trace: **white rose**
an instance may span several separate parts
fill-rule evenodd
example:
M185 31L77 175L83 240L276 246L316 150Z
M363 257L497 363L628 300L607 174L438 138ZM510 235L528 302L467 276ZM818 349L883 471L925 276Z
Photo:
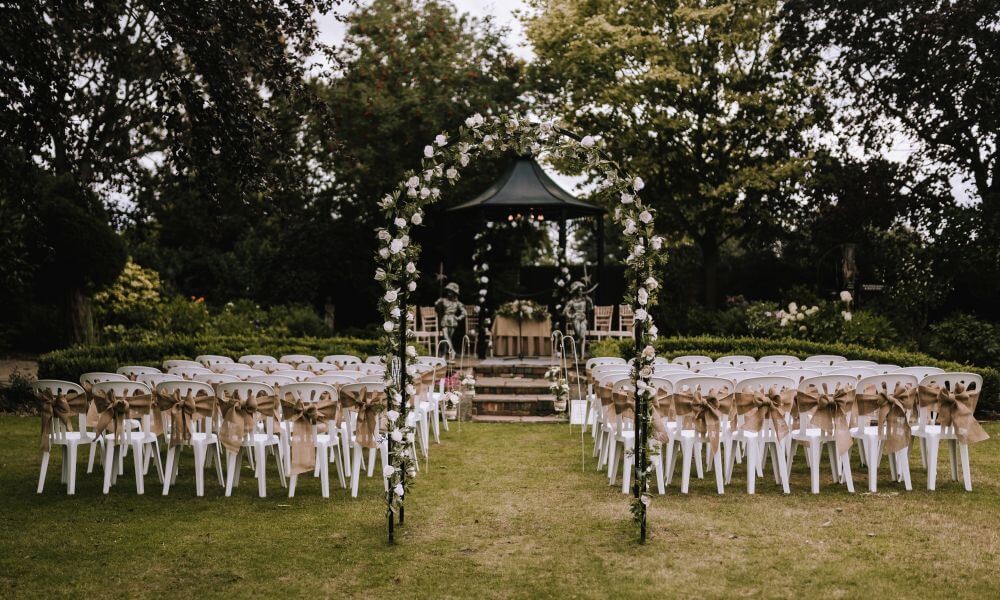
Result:
M656 340L658 335L658 329L655 325L651 325L649 329L649 334L651 338L651 339Z
M644 321L649 316L645 309L639 308L634 313L634 320L640 321Z
M631 219L627 219L625 225L624 233L627 235L633 235L636 231L636 223Z
M486 289L480 289L478 293L482 296L488 295L486 294L488 293Z
M422 223L422 214L418 212L419 213L414 213L411 218L411 220L412 224L417 225L421 225Z
M431 145L427 145L424 149L424 156L428 158L430 158L434 156L434 149Z
M478 127L483 124L484 120L481 114L477 113L472 116L466 119L465 123L467 127L472 128Z
M425 199L429 197L431 193L430 189L426 187L422 187L420 191L420 198Z
M416 388L411 384L407 384L405 388L406 390L407 395L412 396L416 395Z
M484 276L480 277L480 283L485 284L486 284L489 282L489 278L487 276Z
M468 154L460 154L459 161L461 166L465 167L469 164L470 158Z
M398 290L390 290L385 293L383 297L385 301L391 303L396 301L398 297Z
M640 213L639 218L641 222L645 224L649 224L653 219L653 215L647 210L645 210Z
M408 180L406 184L406 186L410 188L414 188L418 186L420 182L419 178L416 176L411 176Z
M412 281L408 283L407 288L411 292L416 290L417 287L416 282Z
M408 235L404 235L399 238L403 246L404 247L408 246L410 242L410 239Z
M449 180L453 180L457 178L458 174L457 170L453 167L449 167L447 171L446 172L446 176Z
M795 303L793 302L788 305L789 313L793 313L797 312L799 306Z
M800 312L796 314L795 319L798 320L802 320L804 319L806 315L804 313Z
M655 355L655 351L654 346L648 345L642 350L642 355L647 358L653 358Z
M435 137L435 144L440 147L447 145L447 138L444 134L440 134Z
M634 196L630 194L622 192L621 197L621 203L624 204L629 204L633 202L634 202Z
M400 414L398 411L392 410L388 410L386 414L387 418L392 422L396 421L399 418Z
M416 269L415 264L411 261L412 262L408 262L405 268L406 272L411 274L415 273Z
M386 321L383 325L383 328L385 332L391 332L393 331L395 327L394 323L390 321Z
M661 250L663 243L663 238L659 236L653 236L651 239L651 246L656 250Z
M644 188L644 184L643 180L639 177L635 177L633 181L633 188L635 191L639 191L643 189Z
M388 249L383 247L379 249L379 256L384 259L388 258L389 256L389 251Z
M657 280L653 277L649 277L645 282L645 286L651 290L653 290L657 288L659 284L658 284Z
M389 251L393 254L398 254L402 250L403 246L403 242L399 239L395 239L390 242Z
M378 281L384 281L386 277L386 273L385 270L380 267L376 270L375 276L375 280Z
M581 141L581 145L586 148L590 148L594 146L595 142L594 138L589 135L583 137Z
M400 217L397 217L394 221L395 226L399 228L405 227L407 223L406 220Z
M807 327L805 325L801 325L800 327L799 325L799 331L807 331Z
M394 494L399 497L403 497L404 493L404 489L402 485L403 484L397 484L394 488Z
M395 471L395 469L392 465L386 464L383 468L383 475L387 477L388 477L392 476Z
M417 356L417 353L416 348L412 345L407 345L406 348L406 354L409 356L413 357Z
M846 303L851 302L853 298L851 293L847 290L845 290L840 292L840 300Z
M643 305L647 304L648 300L648 291L644 288L639 288L637 295L638 304Z
M387 241L392 238L388 231L384 229L380 229L377 234L378 238L379 239L383 241Z
M638 257L644 255L645 251L644 245L638 244L634 246L633 250L633 254Z
M845 322L846 321L851 321L853 317L852 313L849 311L842 311L842 316Z
M391 439L395 442L401 442L403 439L403 432L398 429L394 429L390 434Z
M390 312L391 316L398 319L401 315L401 310L398 306L393 308L392 308Z

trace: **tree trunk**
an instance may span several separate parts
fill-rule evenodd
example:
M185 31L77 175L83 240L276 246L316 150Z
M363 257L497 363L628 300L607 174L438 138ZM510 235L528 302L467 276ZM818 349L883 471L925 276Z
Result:
M69 292L67 309L74 343L92 344L96 342L93 318L91 298L81 289L74 289Z
M705 237L700 242L702 257L702 265L704 300L706 308L713 309L717 308L719 296L718 271L720 259L720 252L719 245L714 237Z

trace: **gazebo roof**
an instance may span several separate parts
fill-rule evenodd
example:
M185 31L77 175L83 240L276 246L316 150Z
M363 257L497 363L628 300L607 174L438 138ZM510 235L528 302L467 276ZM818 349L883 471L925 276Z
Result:
M548 219L566 219L601 215L607 212L604 208L575 197L561 187L547 175L534 158L522 156L514 159L506 171L486 190L476 198L449 209L451 211L480 210L489 217L502 218L512 214L527 212L544 215Z

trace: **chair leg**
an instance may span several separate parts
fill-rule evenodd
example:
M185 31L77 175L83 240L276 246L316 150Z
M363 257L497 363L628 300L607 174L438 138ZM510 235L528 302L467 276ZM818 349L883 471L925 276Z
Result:
M755 494L756 469L758 448L756 439L748 439L746 443L746 456L747 478L747 494Z
M927 467L927 489L933 491L937 486L937 456L941 441L937 436L926 439L922 442L926 453L924 457Z
M965 490L971 492L972 488L971 472L969 458L968 445L963 443L958 443L962 468L963 479Z
M610 442L608 471L609 485L613 486L617 476L617 471L619 459L617 455L618 443L616 439L611 439ZM624 454L624 447L623 452Z
M682 470L681 491L684 495L688 493L690 478L692 456L694 448L693 442L689 441L683 441L681 445L682 455Z
M712 460L716 479L718 495L724 494L724 470L722 464L722 456L719 450L714 451L716 452L712 452Z
M632 471L634 467L634 452L630 455L623 447L623 454L624 458L623 462L622 485L622 493L627 494L629 491L629 487L631 480Z
M957 453L957 442L953 439L948 440L951 471L951 475L952 481L958 481Z
M352 497L357 497L361 466L361 461L363 449L356 443L353 448L352 457L352 473L351 480L352 486L351 491Z
M158 442L155 438L151 446L151 450L155 465L157 470L157 474L161 483L164 477L164 470L159 450Z
M666 471L665 478L665 485L669 486L671 484L676 462L676 450L677 442L671 439L667 442L666 447L665 467Z
M88 474L92 473L95 460L95 456L97 448L97 443L93 441L90 445L89 452L87 471Z
M117 461L115 460L116 446L112 441L109 440L105 442L104 451L104 472L103 493L108 495L110 488L113 474L117 469Z
M256 457L256 477L258 481L258 493L261 498L266 497L266 469L265 448L263 444L254 444L254 450Z
M317 460L317 463L322 463L320 474L322 495L323 498L329 498L330 493L329 490L329 460ZM326 447L321 447L317 449L322 456L326 454Z
M339 449L339 445L336 445L331 448L335 454L334 459L340 485L342 489L346 489L346 482L344 468L343 456Z
M144 460L145 454L142 444L137 444L133 449L133 459L136 481L136 488L137 494L141 495L144 494Z
M227 497L231 496L232 491L235 481L238 469L238 452L227 451L227 473L225 487L225 496Z
M732 451L727 454L726 460L725 473L725 481L727 485L731 484L732 471L734 467L735 461L735 456L738 452L732 452ZM737 443L733 445L738 448L739 444Z
M652 462L656 473L657 485L657 490L659 495L665 494L664 469L664 465L663 460L664 456L661 447L661 452L658 454L649 456Z
M176 457L176 453L177 447L176 446L169 448L167 453L166 472L168 473L172 473L174 468L174 464ZM172 477L164 477L163 480L162 495L167 496L172 482Z
M903 480L904 486L907 491L912 491L912 484L909 465L909 448L907 447L896 453L896 457L897 467L901 474Z
M843 478L847 486L848 492L853 494L855 492L850 460L850 450L849 450L840 456L841 464L841 469L843 476Z
M43 492L47 470L50 456L50 452L43 452L41 462L38 482L37 493L40 494Z
M193 446L195 464L196 496L200 497L204 496L204 473L206 458L206 446L200 443Z
M922 468L927 468L926 453L926 438L921 437L917 438L919 443L919 450Z
M818 494L820 490L820 472L821 448L822 444L819 440L813 439L809 444L807 451L810 457L811 491L814 494Z
M704 445L700 442L695 442L693 445L694 453L693 451L694 456L697 478L700 479L704 479L704 468L703 464L704 452Z
M370 448L368 454L367 477L371 478L374 474L374 470L376 454L376 448Z
M827 450L827 454L834 483L840 483L839 461L837 459L836 449L835 444L830 444L826 444Z
M786 463L786 453L784 447L783 448L784 443L780 441L776 441L775 444L774 457L775 455L778 465L778 469L780 481L784 494L790 494L788 471Z
M867 463L869 483L869 492L874 494L877 490L877 470L879 462L880 446L875 440L867 440L865 445L867 452Z
M213 462L215 468L218 481L220 486L225 486L225 480L219 448L220 444L217 442L213 444L215 450Z

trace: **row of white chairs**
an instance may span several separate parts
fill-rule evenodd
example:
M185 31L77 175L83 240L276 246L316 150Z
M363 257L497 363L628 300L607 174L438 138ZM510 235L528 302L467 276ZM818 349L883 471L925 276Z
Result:
M157 393L207 395L222 398L238 393L243 395L310 394L314 400L325 393L335 402L341 392L366 388L370 390L384 390L385 374L369 375L360 371L343 371L319 375L309 372L305 379L290 378L285 372L270 374L258 371L246 380L222 373L192 373L186 378L177 373L138 372L124 366L119 373L84 373L79 384L56 380L40 380L34 384L36 393L46 393L53 397L69 394L88 395L112 393L119 396L131 396ZM142 475L146 474L153 458L166 494L176 475L173 448L167 453L167 472L173 475L164 479L158 437L151 432L149 416L126 419L127 426L110 439L108 434L97 436L87 430L87 410L79 415L77 431L67 430L59 419L53 419L50 443L61 448L63 456L62 481L71 495L75 490L77 448L83 443L91 447L87 471L92 473L96 451L102 452L106 463L117 447L117 468L105 468L105 494L122 470L124 457L134 445L136 451L137 493L144 493ZM413 446L414 458L419 469L416 444L418 440L425 460L429 450L429 431L433 429L435 442L440 443L440 428L448 429L448 422L440 408L444 383L444 360L420 356L413 372L427 384L412 401L409 423L417 432ZM289 464L287 425L277 418L278 431L270 419L260 419L255 432L245 446L259 482L259 494L265 496L262 453L267 451L279 457L279 475L284 486ZM341 484L361 467L362 455L356 451L353 469L348 468L355 436L356 412L337 429L332 427L313 438L320 453L320 446L337 466ZM189 445L195 453L197 495L204 491L202 474L206 460L213 461L206 449L214 444L220 483L226 485L228 495L239 480L239 470L233 463L236 457L229 457L229 475L224 479L221 470L221 456L216 434L221 414L202 424ZM49 456L44 452L37 491L43 491ZM317 463L315 475L321 477L324 497L328 497L328 477ZM368 476L373 474L376 449L370 449ZM352 478L352 495L356 497L358 480ZM288 493L294 495L294 477ZM388 459L382 451L383 463ZM164 440L170 439L164 431Z
M662 393L671 394L675 391L719 389L735 392L774 387L779 390L790 389L805 391L823 386L848 388L860 391L885 383L891 390L897 383L906 387L935 386L953 389L958 383L977 392L983 384L980 376L968 373L945 373L936 367L912 367L904 369L890 365L862 365L837 373L821 373L808 369L788 369L776 372L734 371L728 373L700 372L661 363L655 366L653 382ZM849 455L834 455L831 443L836 441L836 435L826 436L817 428L810 428L807 417L800 422L800 428L778 442L772 425L758 434L730 428L728 421L723 425L724 452L714 458L726 464L725 483L730 479L734 461L740 462L745 451L756 468L748 471L748 492L753 493L755 476L761 476L764 456L770 451L776 480L786 490L791 461L799 444L806 447L814 494L819 492L819 454L822 444L830 449L831 468L836 481L845 483L852 492ZM610 419L594 391L599 386L611 386L614 391L631 390L631 367L620 358L599 358L590 363L589 420L595 440L594 453L598 457L598 469L607 468L610 483L614 486L619 458L623 461L623 491L627 491L631 470L634 433L631 419ZM941 441L947 441L951 449L951 477L957 480L959 455L965 489L971 490L967 445L957 440L953 427L944 428L934 423L935 413L921 408L913 412L912 436L918 440L922 463L928 472L927 489L935 489L938 448ZM660 462L654 460L659 492L672 478L675 444L684 456L681 490L687 493L690 461L694 456L698 476L703 477L701 450L705 442L681 428L682 419L663 424L670 431L685 432L667 446ZM858 446L862 465L869 465L869 490L876 490L876 472L884 441L877 429L863 419L849 431ZM909 453L907 449L888 456L893 480L902 480L910 490ZM724 482L720 478L717 482L721 494Z

